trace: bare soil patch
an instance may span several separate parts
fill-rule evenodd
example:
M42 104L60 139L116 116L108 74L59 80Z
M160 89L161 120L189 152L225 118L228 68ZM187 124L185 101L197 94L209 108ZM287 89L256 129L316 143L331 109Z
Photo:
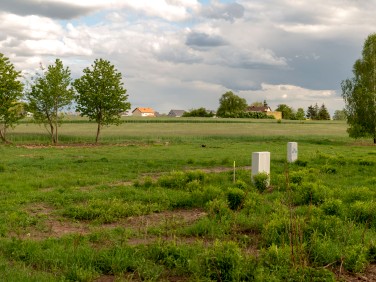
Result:
M348 282L363 281L367 281L371 282L372 281L376 281L376 264L371 264L366 270L364 273L360 274L356 274L346 273L339 275L338 274L338 278L342 279L344 281Z
M27 229L22 237L37 240L41 240L52 237L57 238L70 234L76 234L85 235L97 230L110 229L121 227L133 229L140 234L147 234L146 230L150 227L159 226L165 226L167 228L172 228L191 224L207 214L201 209L182 210L167 211L140 216L126 218L114 223L97 226L92 225L88 222L82 221L72 222L53 214L53 209L50 207L42 205L34 205L30 207L26 209L30 215L42 218L45 217L46 219L40 223L38 227L32 227ZM141 239L136 238L130 243L137 244L137 240L140 240L139 243L147 243ZM147 235L148 241L153 241L157 239Z

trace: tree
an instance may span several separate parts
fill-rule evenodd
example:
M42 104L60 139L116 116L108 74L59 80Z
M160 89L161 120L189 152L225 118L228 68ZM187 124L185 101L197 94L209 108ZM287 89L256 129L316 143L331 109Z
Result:
M334 112L333 119L334 120L346 120L346 117L345 110L337 110Z
M376 33L375 33L368 36L364 43L362 54L362 58L357 60L354 64L353 69L354 78L344 80L341 84L342 90L342 96L345 102L345 111L349 128L347 129L349 136L354 138L365 137L372 137L376 145Z
M322 104L318 112L318 119L321 120L330 120L330 115L325 105L323 104Z
M22 104L20 100L22 96L23 89L23 85L19 79L21 78L21 72L15 70L14 65L8 60L10 59L6 57L0 52L0 139L4 142L8 142L6 138L6 132L9 127L14 127L18 120L23 117Z
M200 107L202 108L194 109L193 109L188 112L186 112L181 116L186 117L213 117L214 115L214 113L205 109L206 108Z
M307 110L307 115L306 113L307 118L314 120L317 120L318 118L319 106L318 108L317 102L314 106L310 105Z
M236 95L233 92L229 91L224 94L221 97L219 101L220 105L217 111L217 116L220 117L226 117L231 115L235 115L239 113L244 112L247 107L247 103L245 99L240 97Z
M26 96L29 102L28 109L33 115L34 120L38 123L44 124L45 127L51 138L51 140L54 144L58 144L58 129L64 117L62 110L66 107L70 105L73 99L74 91L71 86L71 73L68 67L64 68L62 61L60 59L56 59L54 65L49 65L46 72L43 67L41 67L42 73L37 75L32 81L31 88L26 94Z
M303 108L298 108L298 109L295 115L296 120L305 120L305 112Z
M282 118L285 119L295 119L295 114L293 108L292 108L285 104L279 104L276 109L276 111L282 112Z
M77 109L80 113L81 116L87 116L91 121L95 121L97 123L96 144L98 141L100 133L102 127L120 123L121 113L130 109L130 103L126 102L128 97L126 94L126 89L123 89L122 76L109 61L101 59L96 59L91 67L83 69L84 75L78 79L75 80L73 84L77 92L76 97Z

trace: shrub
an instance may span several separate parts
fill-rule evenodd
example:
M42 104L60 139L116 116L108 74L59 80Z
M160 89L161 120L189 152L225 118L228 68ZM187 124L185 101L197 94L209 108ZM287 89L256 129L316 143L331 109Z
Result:
M252 177L254 185L259 192L262 192L266 190L269 185L269 179L270 181L269 174L268 174L264 172L256 174Z
M184 189L186 185L187 181L187 179L185 173L180 171L173 171L166 175L162 175L158 180L157 182L159 186L166 188L177 189Z
M295 184L300 185L302 183L304 176L305 173L303 171L300 171L296 172L291 172L289 176L290 182Z
M4 172L5 170L5 166L1 164L0 165L0 172Z
M376 193L371 190L367 187L353 187L344 192L342 196L344 201L349 203L359 201L366 201L375 197Z
M369 223L371 225L375 223L376 215L376 207L374 202L372 201L367 202L359 201L354 202L356 203L351 204L349 210L349 214L350 218L351 218L357 222L365 223Z
M289 271L292 266L291 253L290 247L287 244L282 246L278 246L275 244L273 244L265 250L262 251L261 256L261 260L263 265L270 271L274 273L278 273L278 276L288 276Z
M325 201L321 206L322 209L326 215L334 215L338 216L342 214L343 206L342 201L338 199L327 199L329 200L325 200Z
M228 205L224 200L220 199L213 199L215 200L209 202L206 204L206 208L208 212L208 216L211 217L219 219L231 217L231 211L228 206Z
M191 197L193 202L198 206L202 206L206 204L206 203L215 199L222 196L222 191L219 187L213 186L206 186L202 188L201 187L192 191L192 193ZM191 182L194 183L196 182Z
M329 198L331 196L332 192L329 188L323 185L320 185L316 183L304 183L300 186L295 187L295 191L293 193L293 203L296 204L300 205L309 204L313 204L315 205L323 203L325 199Z
M244 201L245 197L245 194L241 189L237 188L233 188L229 190L227 194L227 198L229 205L230 209L234 210L238 210L241 206L241 205Z
M353 246L348 246L345 248L344 255L344 262L343 264L346 270L356 273L363 272L365 269L368 263L367 258L367 249L361 245L351 245Z
M264 227L263 231L262 232L262 238L263 238L266 245L266 246L270 246L274 244L285 244L289 242L289 220L287 217L281 216L275 216L275 218L271 219Z
M202 276L208 278L212 281L239 281L242 274L242 262L243 258L240 249L236 243L231 241L225 242L216 241L213 247L207 250L201 258L202 262Z
M335 174L337 173L337 169L334 167L327 165L326 165L322 167L320 171L323 173L330 174Z
M244 181L240 180L237 180L235 184L236 187L242 190L246 190L247 189L247 185Z
M318 235L320 234L316 233L311 237L309 248L309 253L311 262L316 266L324 266L330 264L334 266L340 264L342 255L342 246L337 242L326 236Z
M367 258L371 263L375 263L376 261L376 243L375 243L372 241L369 246L368 249L367 254Z

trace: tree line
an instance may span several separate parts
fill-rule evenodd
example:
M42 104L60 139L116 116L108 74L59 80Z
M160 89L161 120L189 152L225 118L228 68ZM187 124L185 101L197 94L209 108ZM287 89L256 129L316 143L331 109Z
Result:
M19 120L25 117L27 112L32 113L34 121L45 126L53 144L58 144L58 128L65 116L60 113L74 102L81 116L85 116L97 123L96 142L98 142L102 126L120 123L121 113L130 109L130 104L127 100L126 90L123 86L121 73L107 60L96 59L92 65L84 69L81 77L72 81L70 68L64 66L61 60L56 59L54 64L50 65L45 69L42 65L39 71L26 86L21 82L22 76L20 71L16 71L9 59L0 53L0 140L7 142L6 134L8 129L14 127Z
M229 92L224 93L219 100L219 108L218 108L215 116L225 118L273 118L272 116L268 116L265 112L252 111L252 107L268 107L267 101L259 102L254 102L249 106L246 99L242 98L230 91ZM310 105L305 113L304 108L298 108L297 111L293 108L285 104L279 104L275 110L282 113L282 118L292 120L303 120L307 119L320 120L330 120L330 115L324 103L320 107L316 104L314 105ZM197 109L193 109L185 113L184 116L189 117L207 117L214 116L214 113L203 108L199 108Z

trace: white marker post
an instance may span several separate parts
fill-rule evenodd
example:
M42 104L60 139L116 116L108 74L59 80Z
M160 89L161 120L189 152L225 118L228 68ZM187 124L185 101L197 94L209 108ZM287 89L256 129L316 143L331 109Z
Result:
M298 143L296 142L288 142L287 147L287 161L288 163L292 163L296 161L298 158Z
M252 177L260 173L265 173L269 175L270 177L270 152L253 152L252 155Z

